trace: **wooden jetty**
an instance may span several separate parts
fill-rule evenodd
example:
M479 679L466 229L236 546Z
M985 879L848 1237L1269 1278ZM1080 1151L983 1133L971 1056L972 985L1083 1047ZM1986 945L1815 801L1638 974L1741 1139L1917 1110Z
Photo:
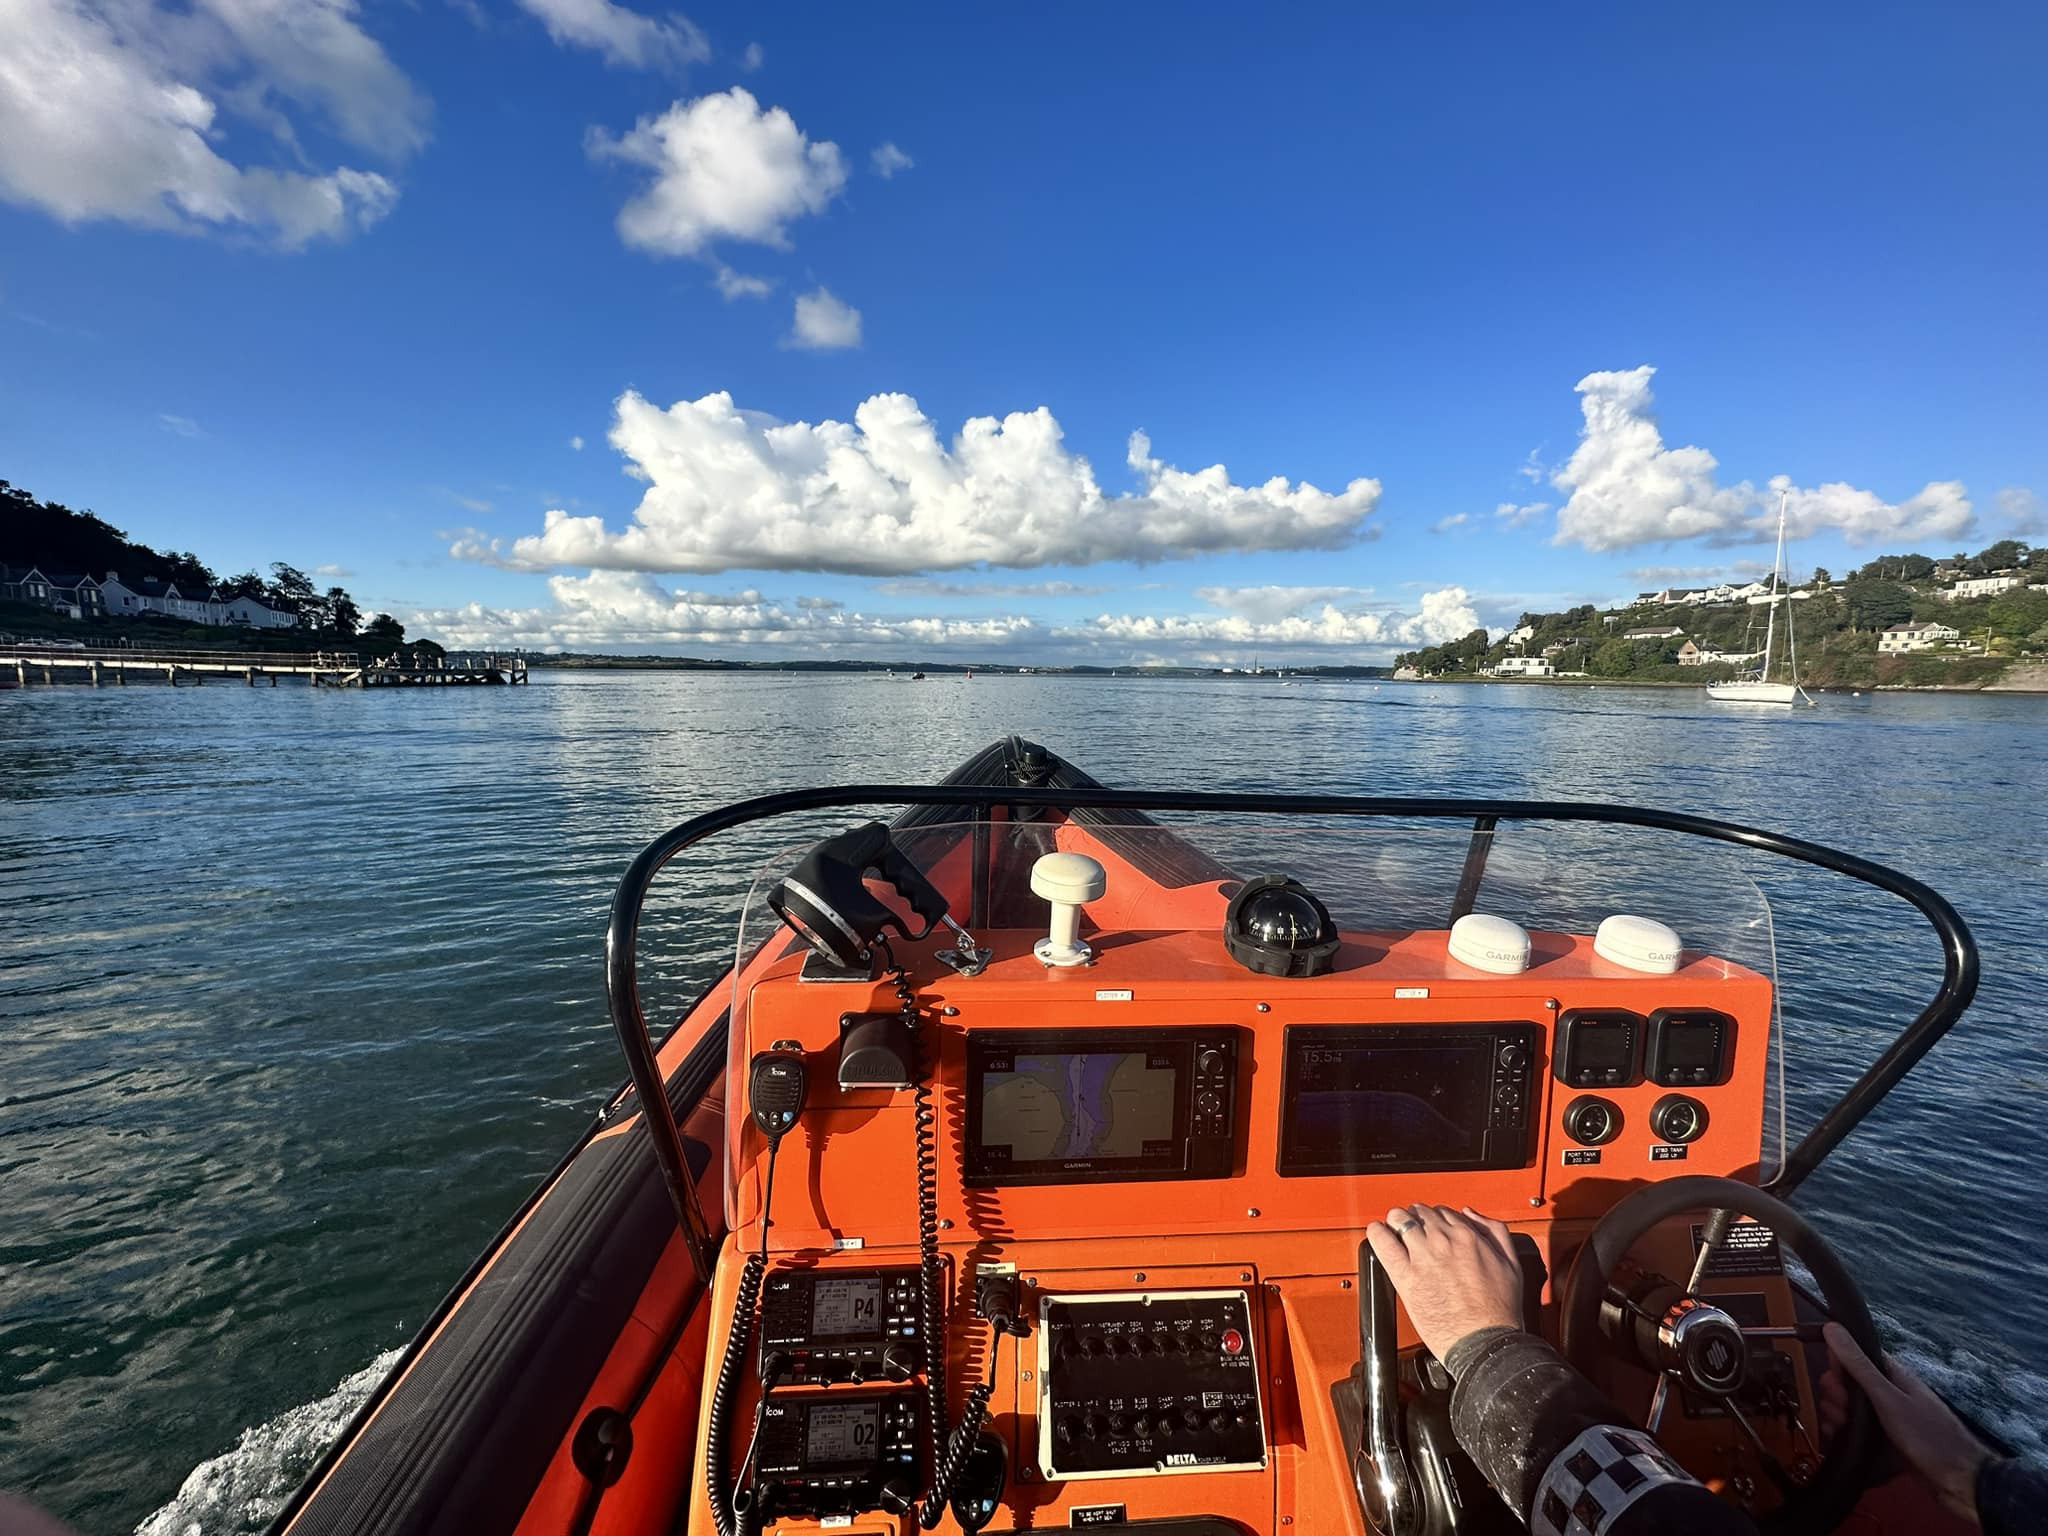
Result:
M302 678L314 686L363 687L433 687L525 684L529 680L525 659L488 653L455 653L426 664L426 659L395 655L367 660L355 652L315 652L309 653L153 650L136 648L93 648L0 643L0 687L59 683L124 686L132 680L197 685L210 681L240 681L251 688L266 680L273 688L281 677Z

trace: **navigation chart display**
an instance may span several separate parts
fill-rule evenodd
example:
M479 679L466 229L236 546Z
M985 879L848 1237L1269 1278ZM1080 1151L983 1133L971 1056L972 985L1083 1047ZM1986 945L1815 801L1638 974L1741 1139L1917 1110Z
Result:
M1161 1155L1172 1145L1179 1073L1171 1053L1130 1051L1016 1055L1008 1071L989 1071L982 1076L982 1147L1006 1146L1012 1159L1034 1164L1054 1159L1127 1159Z
M988 1184L1216 1176L1229 1167L1236 1051L1229 1031L1175 1028L1141 1031L969 1032L967 1181Z

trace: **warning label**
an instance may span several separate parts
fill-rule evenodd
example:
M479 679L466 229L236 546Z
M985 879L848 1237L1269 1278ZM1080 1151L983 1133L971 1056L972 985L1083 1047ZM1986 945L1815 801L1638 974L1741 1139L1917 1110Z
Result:
M1706 1273L1712 1277L1777 1276L1784 1274L1782 1258L1775 1234L1768 1226L1751 1221L1740 1221L1731 1228L1709 1263ZM1695 1257L1704 1242L1704 1227L1695 1223L1690 1230Z

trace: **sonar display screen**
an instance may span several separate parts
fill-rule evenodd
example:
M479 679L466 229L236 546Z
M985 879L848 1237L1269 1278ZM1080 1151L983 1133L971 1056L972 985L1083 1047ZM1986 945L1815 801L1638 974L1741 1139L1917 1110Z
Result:
M1176 1043L1162 1047L1048 1051L990 1049L980 1053L973 1075L973 1160L978 1170L991 1176L1106 1173L1177 1169L1185 1156L1187 1051Z

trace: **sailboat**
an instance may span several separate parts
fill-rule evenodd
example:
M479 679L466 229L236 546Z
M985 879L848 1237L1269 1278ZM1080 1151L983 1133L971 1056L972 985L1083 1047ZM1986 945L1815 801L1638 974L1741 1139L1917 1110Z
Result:
M1793 680L1782 682L1769 681L1775 653L1775 621L1779 605L1787 600L1784 578L1787 493L1781 492L1776 555L1771 577L1766 638L1761 664L1753 675L1744 675L1728 681L1708 684L1706 691L1712 701L1790 706L1805 695L1796 680L1796 651L1790 611L1787 615L1788 674Z

